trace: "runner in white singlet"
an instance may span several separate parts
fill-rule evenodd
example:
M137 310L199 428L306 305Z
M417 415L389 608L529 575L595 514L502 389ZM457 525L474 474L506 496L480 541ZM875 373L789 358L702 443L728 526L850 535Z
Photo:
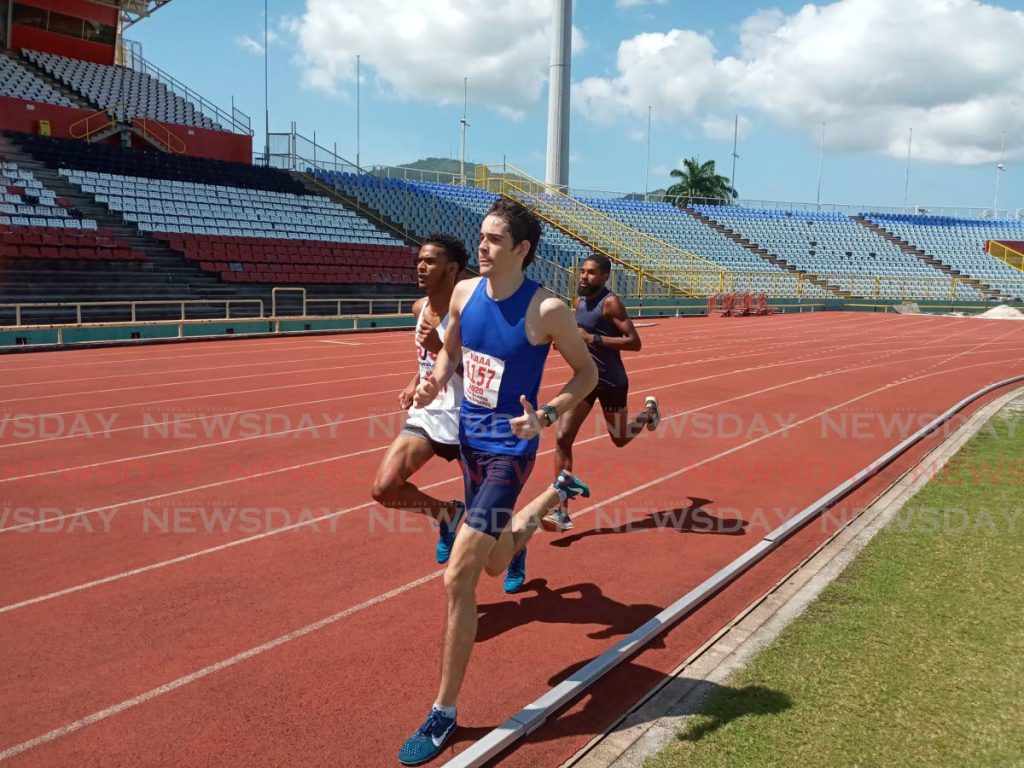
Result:
M426 291L426 296L414 304L413 313L416 318L415 342L418 368L411 381L399 395L400 406L409 411L406 423L389 448L378 469L372 488L373 498L383 506L425 514L437 520L440 531L435 555L439 563L447 562L464 506L459 500L442 501L421 490L408 479L433 457L438 456L450 462L459 459L459 408L462 397L462 378L456 374L436 401L423 408L412 408L413 396L420 382L432 374L437 354L441 351L448 322L448 306L455 286L469 259L463 242L449 236L434 233L423 243L417 258L417 277L419 286Z

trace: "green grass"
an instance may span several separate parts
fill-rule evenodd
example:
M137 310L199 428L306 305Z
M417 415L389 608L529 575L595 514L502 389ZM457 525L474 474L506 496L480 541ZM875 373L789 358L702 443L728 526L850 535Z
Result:
M646 768L744 766L823 768L831 766L947 766L951 768L1024 766L1024 413L1009 417L998 416L969 442L952 463L903 509L833 584L767 648L724 687L719 688L669 747L646 762Z

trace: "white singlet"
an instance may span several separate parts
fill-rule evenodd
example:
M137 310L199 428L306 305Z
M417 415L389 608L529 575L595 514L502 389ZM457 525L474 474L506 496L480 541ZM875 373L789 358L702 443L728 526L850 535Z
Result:
M410 407L406 425L420 427L436 442L455 445L459 443L459 421L460 407L463 396L463 381L460 373L455 373L436 399L425 408ZM429 303L425 301L416 325L416 348L421 382L434 371L436 355L425 349L418 341L418 335ZM449 317L446 313L435 330L443 344Z

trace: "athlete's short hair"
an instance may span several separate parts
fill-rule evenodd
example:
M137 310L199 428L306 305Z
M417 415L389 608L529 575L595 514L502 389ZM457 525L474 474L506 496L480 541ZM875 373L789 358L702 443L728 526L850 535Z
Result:
M585 258L583 263L590 261L596 263L600 272L604 274L610 274L612 268L612 264L609 257L600 253L595 253Z
M514 246L525 240L530 243L530 249L523 263L523 270L534 260L542 230L541 222L531 211L521 204L508 198L497 198L485 216L493 215L503 220L508 225Z
M459 267L460 272L466 269L469 259L468 253L464 243L459 239L453 236L441 233L432 233L424 240L423 245L433 245L442 249L450 261L456 263Z

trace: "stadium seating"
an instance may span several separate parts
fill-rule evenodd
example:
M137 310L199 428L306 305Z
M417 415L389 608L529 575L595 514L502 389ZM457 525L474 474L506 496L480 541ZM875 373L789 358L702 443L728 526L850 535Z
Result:
M114 240L108 232L99 230L96 220L80 219L55 192L46 188L30 171L19 168L17 164L6 160L0 160L0 233L0 259L51 259L86 260L143 261L143 255L122 242Z
M351 211L323 197L137 177L64 169L61 174L142 230L164 240L204 270L218 273L227 282L341 283L376 283L409 284L415 282L413 254L403 242L383 233Z
M811 297L824 297L832 295L823 288L807 281L800 281L799 277L764 259L722 234L668 203L636 200L597 198L581 198L582 203L630 227L653 236L669 244L696 254L736 274L731 289L759 292L770 292L774 295L799 295Z
M978 279L1007 296L1024 299L1024 273L1014 269L985 252L985 240L1024 240L1024 221L967 219L939 216L906 214L864 213L868 220L961 273Z
M31 62L42 69L55 79L102 109L113 109L119 120L126 121L136 117L147 117L166 122L223 131L222 126L203 114L190 102L169 91L165 85L150 76L122 66L104 65L31 50L24 50L23 55Z
M47 83L30 70L4 53L0 53L0 96L52 104L60 106L74 106L70 100Z
M73 168L77 170L201 183L288 193L302 196L306 191L302 184L288 174L276 169L211 159L174 155L157 151L127 150L116 146L42 137L30 134L7 132L14 139L37 159L51 168Z
M893 243L842 214L816 211L744 208L739 206L696 205L694 209L783 259L799 269L824 277L833 284L855 296L867 296L893 300L911 296L924 299L952 299L952 281L949 275L902 251ZM956 299L979 300L984 296L972 286L960 282L956 287Z
M371 284L411 284L415 282L414 257L417 249L386 247L368 244L286 240L275 238L247 238L216 236L211 237L185 234L155 233L158 238L167 242L172 248L184 252L189 260L198 263L205 271L219 273L223 280L234 283Z
M418 238L422 239L434 231L451 234L463 240L470 254L471 264L475 266L480 225L485 213L498 196L480 189L435 183L391 179L329 171L317 171L316 176L323 182L337 187L346 195L359 201L405 227ZM593 252L560 231L546 225L537 250L538 259L527 268L527 275L560 295L570 296L575 294L575 286L570 285L571 269ZM632 274L616 270L613 274L612 287L624 296L636 293L636 281Z

